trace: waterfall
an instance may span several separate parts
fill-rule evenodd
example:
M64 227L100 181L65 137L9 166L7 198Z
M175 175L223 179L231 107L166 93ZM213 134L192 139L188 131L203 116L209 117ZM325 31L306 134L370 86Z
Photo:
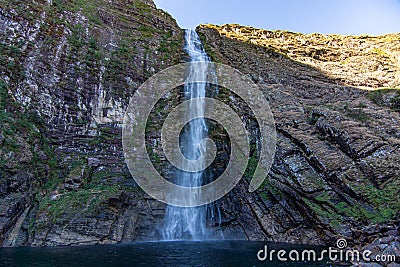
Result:
M172 206L168 206L166 210L165 222L163 231L163 238L166 240L199 240L209 238L210 234L207 228L207 206L191 208L184 208ZM207 136L208 132L206 122L204 118L189 121L180 137L180 141L183 154L189 159L198 159L200 154L199 149L200 142ZM193 83L192 81L206 80L207 70L207 64L192 64L186 78L186 84L184 88L185 100L203 97L206 97L206 83ZM210 61L202 46L200 39L195 30L188 29L185 33L185 50L190 58L190 62L208 62ZM203 172L192 173L181 171L177 171L175 181L176 184L187 187L194 187L201 186L204 178ZM198 114L204 114L204 103L198 101L197 104L191 104L188 115Z

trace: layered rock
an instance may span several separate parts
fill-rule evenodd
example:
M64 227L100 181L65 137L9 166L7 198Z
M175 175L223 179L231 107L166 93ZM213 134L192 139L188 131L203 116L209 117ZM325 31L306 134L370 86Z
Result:
M227 208L224 213L226 220L241 225L249 239L258 239L334 245L337 238L345 237L351 245L364 246L388 232L394 233L399 226L400 212L398 191L400 180L399 163L400 149L400 123L397 102L400 96L398 51L400 35L396 34L376 37L362 36L308 35L279 31L270 31L232 25L202 25L198 29L209 53L214 60L239 69L256 83L268 99L276 121L278 140L275 161L266 182L255 194L245 193L246 181L232 192L229 200L224 200L223 207L236 202L234 207ZM347 67L352 61L357 62L357 68Z
M124 111L130 97L141 83L158 71L181 61L183 57L183 32L169 14L157 9L152 1L129 0L125 1L82 1L0 1L1 54L1 120L0 175L1 179L0 214L0 242L6 246L29 245L57 245L110 243L155 238L156 226L164 216L159 214L165 207L146 196L135 184L124 163L121 141L121 128Z

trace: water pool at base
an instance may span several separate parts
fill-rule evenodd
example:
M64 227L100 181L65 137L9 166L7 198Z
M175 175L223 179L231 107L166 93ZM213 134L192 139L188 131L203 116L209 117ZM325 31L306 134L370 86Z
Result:
M257 259L257 252L262 249L267 245L269 250L273 249L278 250L283 249L287 251L295 249L300 251L306 249L313 249L320 250L321 248L308 246L277 243L242 241L203 241L199 242L185 241L163 242L148 242L113 245L81 246L47 247L38 247L0 248L0 265L3 266L158 266L241 266L239 267L266 266L276 267L283 266L340 266L328 262L328 259L318 262L279 262L275 259L272 263L267 261L262 262Z

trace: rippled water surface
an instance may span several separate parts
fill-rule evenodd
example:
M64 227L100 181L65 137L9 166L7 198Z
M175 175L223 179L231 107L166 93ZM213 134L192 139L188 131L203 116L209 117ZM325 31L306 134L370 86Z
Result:
M0 248L0 265L3 266L242 266L240 267L250 266L338 266L330 264L326 261L320 262L260 262L257 258L257 252L267 244L269 249L284 249L288 251L294 249L306 249L305 246L259 242L236 241L209 241L205 242L150 242L119 245L86 246L80 247L28 248L30 247L18 248Z

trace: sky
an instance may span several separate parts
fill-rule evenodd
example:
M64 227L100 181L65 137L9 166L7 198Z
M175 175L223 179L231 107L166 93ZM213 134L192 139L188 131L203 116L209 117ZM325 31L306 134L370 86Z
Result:
M274 30L278 29L304 33L347 34L356 35L366 34L373 35L400 32L400 0L241 0L154 0L157 6L171 14L177 21L181 28L194 28L198 25L203 23L220 24L233 23L260 28Z

